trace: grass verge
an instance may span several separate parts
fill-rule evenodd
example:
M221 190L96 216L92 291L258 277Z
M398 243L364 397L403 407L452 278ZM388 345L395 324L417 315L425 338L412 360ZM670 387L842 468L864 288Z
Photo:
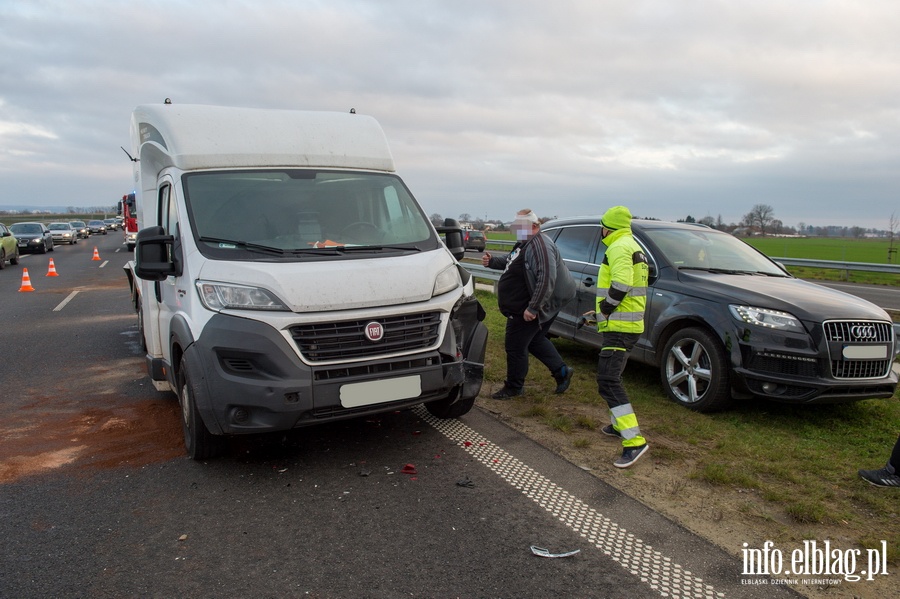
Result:
M900 494L895 490L872 487L857 477L858 468L879 468L886 462L900 429L900 397L835 405L797 406L757 400L740 403L728 412L702 415L673 404L663 393L657 370L634 363L626 367L625 383L644 433L650 443L654 474L645 477L636 466L635 471L615 472L610 466L616 449L599 429L609 421L607 406L598 395L594 378L597 351L566 340L553 340L575 373L570 389L563 395L554 395L555 383L541 363L532 360L524 397L501 402L479 398L479 404L576 463L589 465L596 475L628 492L636 489L641 500L678 520L679 502L698 501L711 525L724 520L747 534L755 528L760 539L788 541L835 538L866 548L880 546L881 540L887 540L889 564L900 566L900 530L895 523L900 512ZM486 323L490 331L483 398L501 386L505 375L504 322L492 293L477 292L487 312ZM640 482L629 490L629 477Z

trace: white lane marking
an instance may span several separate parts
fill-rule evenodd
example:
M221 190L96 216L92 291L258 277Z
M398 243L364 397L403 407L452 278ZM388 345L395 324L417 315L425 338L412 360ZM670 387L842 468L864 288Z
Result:
M692 574L633 535L487 439L457 420L443 420L435 418L421 405L413 409L416 414L510 484L515 487L567 526L585 538L609 557L664 597L674 597L696 599L721 599L726 595Z
M79 292L79 290L75 290L68 295L60 304L53 309L53 311L57 312L62 310Z
M99 268L103 268L104 267L108 264L108 260L104 261L103 261Z

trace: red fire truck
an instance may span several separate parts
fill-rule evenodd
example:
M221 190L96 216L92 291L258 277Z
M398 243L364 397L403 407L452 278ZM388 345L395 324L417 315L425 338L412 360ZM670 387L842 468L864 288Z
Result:
M123 217L124 221L123 225L126 244L129 251L133 251L135 247L136 235L138 230L136 201L134 191L128 194L123 195L122 199L118 204L118 215Z

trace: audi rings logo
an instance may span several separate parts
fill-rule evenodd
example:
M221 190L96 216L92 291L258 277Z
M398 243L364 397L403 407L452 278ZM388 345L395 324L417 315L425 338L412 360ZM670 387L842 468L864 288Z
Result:
M875 326L871 325L856 325L851 327L850 331L854 340L875 340L877 336L877 331Z
M373 342L377 342L381 340L384 335L384 331L383 326L379 323L374 321L369 323L365 327L365 335L368 340Z

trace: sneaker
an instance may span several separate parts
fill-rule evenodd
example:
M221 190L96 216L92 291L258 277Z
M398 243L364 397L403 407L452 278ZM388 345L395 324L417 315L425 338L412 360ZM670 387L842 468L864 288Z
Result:
M875 486L882 487L893 487L900 488L900 477L895 473L891 473L885 468L875 470L859 470L858 473L861 478L866 481Z
M500 390L492 394L491 397L492 399L501 400L505 400L509 399L513 397L520 396L524 395L524 389L512 389L504 385Z
M619 431L615 430L611 423L601 428L601 432L605 435L613 437L621 438L621 435Z
M614 466L618 468L627 468L631 466L641 457L646 454L649 448L648 444L635 447L625 447L621 456L614 462Z
M556 394L561 394L565 392L568 388L570 384L574 371L575 370L567 366L563 366L563 375L559 377L555 377L558 384L555 391Z

